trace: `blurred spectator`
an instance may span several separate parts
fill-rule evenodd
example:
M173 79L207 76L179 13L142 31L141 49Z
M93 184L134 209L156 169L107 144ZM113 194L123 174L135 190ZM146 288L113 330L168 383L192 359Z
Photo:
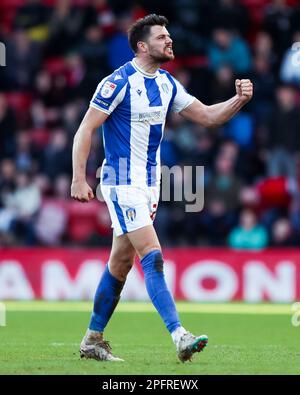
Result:
M234 30L241 34L246 35L249 28L250 19L249 18L249 14L247 9L240 1L234 0L217 0L212 4L211 8L211 12L209 16L209 20L211 25L215 27L223 25L225 27L230 30Z
M208 54L211 68L216 71L221 67L225 65L229 66L237 73L245 73L249 71L251 66L251 56L249 48L246 42L242 38L237 36L233 32L222 27L218 27L213 32L213 41L209 48Z
M37 186L33 182L28 172L19 172L16 176L16 188L14 192L6 197L5 202L5 207L13 213L13 218L10 225L10 229L17 238L19 244L34 245L36 242L34 230L34 225L35 217L41 205L41 196L40 191Z
M269 65L270 69L273 73L277 73L279 59L278 54L275 49L273 40L270 34L265 31L261 30L256 34L253 46L253 54L254 58L260 59L264 59Z
M272 237L272 245L292 245L300 242L300 147L298 132L300 128L299 93L299 71L292 61L291 41L300 41L299 32L300 7L296 1L242 0L173 0L169 2L138 0L75 0L23 0L3 5L4 14L0 21L0 41L6 43L6 67L0 67L0 89L5 90L5 95L0 93L0 245L38 244L51 246L78 243L93 245L107 245L112 237L107 208L95 201L90 205L74 204L69 197L69 184L71 173L71 148L73 137L89 104L89 100L102 78L134 56L127 42L127 28L132 21L148 13L157 12L167 16L170 21L168 29L174 42L175 61L163 66L173 74L189 92L208 105L224 101L235 95L234 79L239 78L252 78L254 85L254 97L244 110L224 126L210 130L188 122L178 114L170 114L161 148L162 163L182 171L184 166L204 166L205 205L202 213L185 213L185 201L161 202L155 224L163 243L175 245L226 245L229 232L237 225L240 209L249 208L259 213L260 222ZM96 190L98 179L94 176L104 157L102 137L100 129L93 137L87 168L88 183ZM35 209L25 217L19 213L21 205L16 196L30 198L32 192ZM186 186L194 190L203 180L185 177ZM182 188L182 181L173 179L173 188ZM13 200L18 201L17 205L8 205ZM278 75L284 84L279 86ZM42 202L38 203L37 194Z
M234 140L239 146L247 149L252 147L253 141L254 128L253 121L253 117L248 113L244 111L241 111L233 117L224 127L224 137L230 139Z
M82 82L86 73L86 69L82 57L78 54L74 52L68 55L65 60L66 62L66 77L65 75L66 81L65 98L65 102L69 101L72 98L76 98L80 95Z
M47 7L43 3L41 0L26 0L25 4L20 7L15 17L14 25L16 29L24 29L32 40L41 41L45 41L48 37L48 19L49 11Z
M108 0L92 0L92 4L97 13L97 22L99 26L103 31L105 35L105 36L109 36L113 33L116 20L116 16L111 8L111 2L108 2Z
M91 6L79 7L73 4L72 0L59 0L53 9L49 21L49 40L47 50L47 56L56 56L63 55L70 50L70 48L74 46L80 38L82 31L91 24L96 22L95 10Z
M280 73L280 77L282 81L286 83L290 83L294 84L300 88L300 31L297 31L293 37L293 41L292 45L286 52L283 59L281 66Z
M62 121L64 128L67 132L69 136L73 138L73 136L77 130L81 121L82 117L83 108L83 103L80 101L76 101L65 104L67 105L63 108L62 117Z
M0 245L10 245L13 241L13 237L10 231L10 227L13 220L15 216L14 210L6 207L7 198L14 192L15 188L15 166L12 160L8 159L4 159L0 164Z
M88 28L85 32L84 38L80 43L77 49L78 53L82 58L85 66L85 76L81 84L81 94L87 98L91 96L99 82L104 77L109 74L109 70L107 62L107 51L108 51L106 42L103 39L103 33L99 26L93 25Z
M9 88L13 90L29 90L32 88L35 75L39 67L41 58L40 49L38 45L32 41L24 30L16 30L13 34L7 45L7 66L5 69L6 78L8 78Z
M14 151L15 137L16 129L16 120L14 112L9 108L6 97L0 93L0 158L12 155Z
M173 129L166 126L164 133L164 138L162 142L161 143L161 161L162 165L168 166L170 168L173 166L178 164L180 160L180 156L178 147L175 141L175 133L177 133L172 130Z
M288 45L290 41L292 11L292 8L288 4L287 0L274 0L265 8L264 23L265 29L269 32L273 40L277 50L278 56L282 56L284 50Z
M296 179L296 169L295 158L300 150L300 141L298 136L300 128L300 115L299 106L297 106L296 95L296 91L292 86L282 85L276 90L277 102L277 106L271 114L271 118L269 124L268 137L269 147L271 148L268 161L268 172L269 176L277 176L284 175L291 178Z
M228 244L231 248L241 250L259 250L264 248L268 246L268 235L266 229L262 225L258 224L257 218L255 212L249 209L243 209L240 215L239 226L233 228L229 235L228 240Z
M125 14L118 19L117 25L118 30L111 38L108 44L108 63L111 70L112 71L116 69L128 61L132 60L134 54L131 49L129 45L127 36L127 32L132 22L131 15Z
M26 172L30 172L36 169L38 158L39 160L38 153L35 149L32 143L31 137L29 131L24 131L19 132L17 136L16 143L16 150L14 156L14 160L18 170Z
M63 129L57 129L53 131L51 140L49 144L45 149L43 166L45 174L52 180L56 178L60 173L67 174L71 174L71 162L72 164L71 155L71 149L68 142L66 134Z
M224 238L227 234L232 226L236 223L238 210L240 206L240 193L242 186L242 182L234 172L235 162L235 157L229 153L220 151L216 159L214 174L209 183L207 184L205 192L205 206L204 210L200 215L200 220L209 237L211 243L217 245L223 243Z
M211 94L214 102L221 102L227 100L235 94L235 84L233 71L231 67L225 64L219 67L214 76L211 87Z
M65 175L60 175L55 179L54 188L54 192L55 198L48 198L44 199L35 223L35 233L39 242L44 245L51 246L60 245L67 229L68 219L68 207L67 203L69 199L70 181L70 177Z
M262 123L270 117L271 112L274 105L274 93L276 86L276 82L274 74L272 71L270 59L269 57L259 54L254 57L253 66L253 72L251 77L254 87L255 91L255 95L253 99L249 104L249 108L253 111L257 125Z
M16 171L14 162L10 159L3 159L0 163L0 208L4 206L4 203L7 195L13 193L13 192L15 188L15 177Z
M291 247L298 244L299 242L299 238L297 241L297 238L288 219L289 218L280 218L274 222L272 229L271 240L271 245L274 247Z

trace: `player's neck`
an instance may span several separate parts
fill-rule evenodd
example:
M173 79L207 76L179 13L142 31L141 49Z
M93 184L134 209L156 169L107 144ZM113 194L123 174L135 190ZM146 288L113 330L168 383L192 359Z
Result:
M133 60L134 63L136 67L142 71L143 73L151 75L155 75L156 71L160 68L160 64L159 63L155 63L151 60L147 59L143 59L139 57L135 57Z

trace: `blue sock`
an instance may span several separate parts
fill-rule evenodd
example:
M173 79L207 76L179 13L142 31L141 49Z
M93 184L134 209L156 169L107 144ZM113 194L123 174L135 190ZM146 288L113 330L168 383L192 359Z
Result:
M120 295L125 282L120 281L113 276L109 271L107 264L95 294L93 311L89 325L89 329L96 331L103 332L120 298Z
M163 258L160 250L154 250L147 254L141 261L142 268L144 273L146 288L153 304L163 320L169 332L172 333L177 327L181 326L173 298L167 287L164 276L163 269Z

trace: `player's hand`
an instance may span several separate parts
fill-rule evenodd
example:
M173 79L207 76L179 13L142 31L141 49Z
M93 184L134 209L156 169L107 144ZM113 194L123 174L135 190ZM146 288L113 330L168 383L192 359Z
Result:
M94 198L93 190L92 189L88 184L86 181L74 181L73 179L71 187L71 197L76 200L82 202L88 202Z
M243 101L243 103L246 103L251 100L251 99L253 95L253 85L250 79L240 79L242 80L236 79L235 81L236 92L241 101Z

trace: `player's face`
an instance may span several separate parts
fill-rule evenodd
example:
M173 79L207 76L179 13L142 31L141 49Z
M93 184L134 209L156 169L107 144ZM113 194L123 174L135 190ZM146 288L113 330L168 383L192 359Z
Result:
M161 63L170 61L174 59L174 55L172 47L173 42L168 31L164 26L157 25L151 27L149 39L148 37L147 42L148 53L151 58L155 61Z

